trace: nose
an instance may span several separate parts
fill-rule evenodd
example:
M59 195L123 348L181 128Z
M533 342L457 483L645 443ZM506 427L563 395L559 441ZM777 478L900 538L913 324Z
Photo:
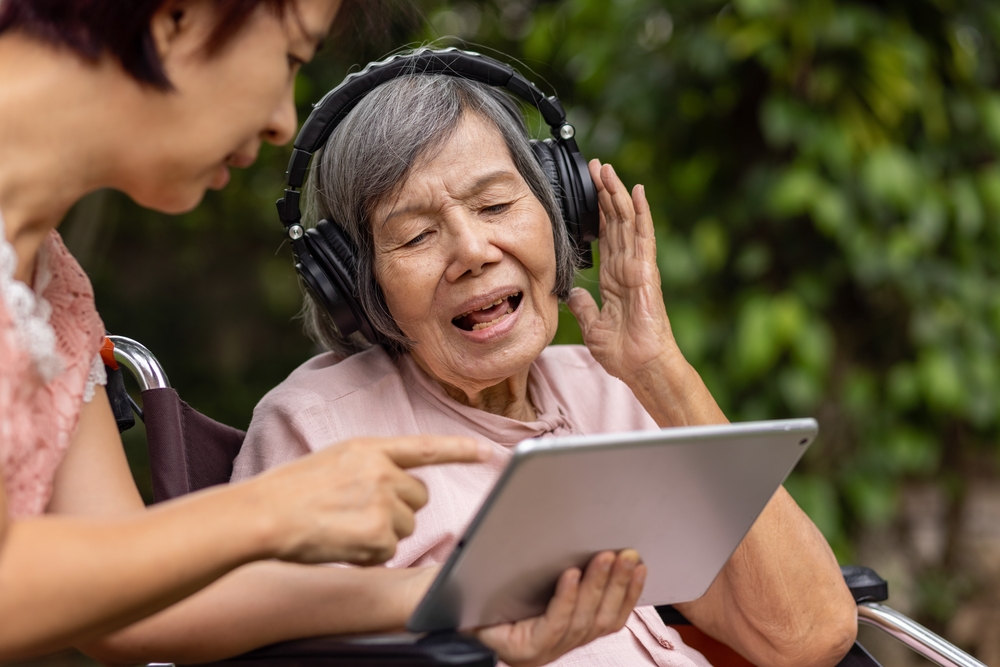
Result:
M448 232L451 248L450 259L445 278L453 283L464 276L480 276L490 264L499 263L503 257L503 251L494 243L492 223L477 220L473 213L466 212L451 223Z
M286 93L281 99L280 103L274 108L266 126L262 133L262 139L275 145L282 145L287 143L294 137L297 127L297 114L294 102L294 84L290 84Z

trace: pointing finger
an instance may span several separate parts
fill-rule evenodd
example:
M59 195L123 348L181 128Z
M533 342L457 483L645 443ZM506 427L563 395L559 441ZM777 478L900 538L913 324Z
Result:
M477 442L474 438L451 436L434 436L426 435L372 440L373 445L382 450L394 463L403 468L446 463L476 463L488 460L491 452L488 444Z

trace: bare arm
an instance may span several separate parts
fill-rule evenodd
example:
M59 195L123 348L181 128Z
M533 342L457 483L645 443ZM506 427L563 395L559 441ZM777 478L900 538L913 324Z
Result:
M856 635L856 607L825 539L783 488L779 489L704 597L677 607L699 628L738 651L755 664L779 667L786 665L835 665L848 650ZM574 289L569 305L580 322L588 347L609 373L623 379L660 427L728 422L696 371L687 363L673 338L663 301L656 261L652 222L643 189L638 185L631 196L609 166L593 162L590 167L599 191L602 214L601 245L601 291L604 303L600 309L588 293Z
M218 660L276 642L311 636L380 632L400 630L433 578L437 568L390 569L386 568L342 568L262 562L241 567L205 589L152 617L102 639L80 646L84 651L106 664L133 664L151 661L189 663Z
M456 460L477 461L481 456L476 442L462 438L403 438L391 440L362 440L339 444L301 461L277 468L246 483L208 490L146 510L142 509L123 456L106 395L101 388L92 402L84 407L77 435L58 474L50 511L88 516L49 516L10 523L0 557L0 660L17 659L87 641L128 625L190 595L233 569L257 559L274 558L306 563L331 561L380 562L392 555L397 539L412 532L414 510L426 503L426 488L397 467Z
M143 662L205 662L238 654L275 642L315 635L399 630L433 577L433 569L400 570L317 567L271 561L243 565L197 593L156 614L111 635L81 644L86 652L108 664L133 664ZM110 411L105 411L96 396L94 407L86 407L79 434L59 470L49 510L57 513L114 516L143 510L143 504L133 482Z
M401 628L432 580L434 568L394 569L346 569L267 562L245 565L194 595L155 615L112 634L80 643L84 650L107 663L128 664L157 660L165 662L197 662L223 658L274 642L315 635L382 631ZM645 572L634 552L599 554L585 572L568 571L545 616L482 630L479 637L495 649L508 664L526 667L543 664L592 639L619 630L640 595ZM51 511L130 515L142 509L118 440L113 418L102 394L84 415L79 434L56 477L57 488L49 507Z

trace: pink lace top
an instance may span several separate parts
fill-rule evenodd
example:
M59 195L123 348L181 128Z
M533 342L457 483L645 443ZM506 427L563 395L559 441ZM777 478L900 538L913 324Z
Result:
M33 289L13 277L18 260L6 237L0 216L0 465L11 515L20 518L42 514L49 500L54 477L75 432L83 403L90 400L96 384L105 384L104 368L99 355L105 328L95 308L93 289L87 276L66 248L57 232L52 231L41 247L36 266Z

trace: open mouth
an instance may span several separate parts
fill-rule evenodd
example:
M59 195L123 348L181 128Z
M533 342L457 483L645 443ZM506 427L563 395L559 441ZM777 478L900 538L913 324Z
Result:
M468 331L478 331L492 327L517 310L521 302L523 294L519 292L498 299L482 308L467 312L453 318L452 323L459 328Z

